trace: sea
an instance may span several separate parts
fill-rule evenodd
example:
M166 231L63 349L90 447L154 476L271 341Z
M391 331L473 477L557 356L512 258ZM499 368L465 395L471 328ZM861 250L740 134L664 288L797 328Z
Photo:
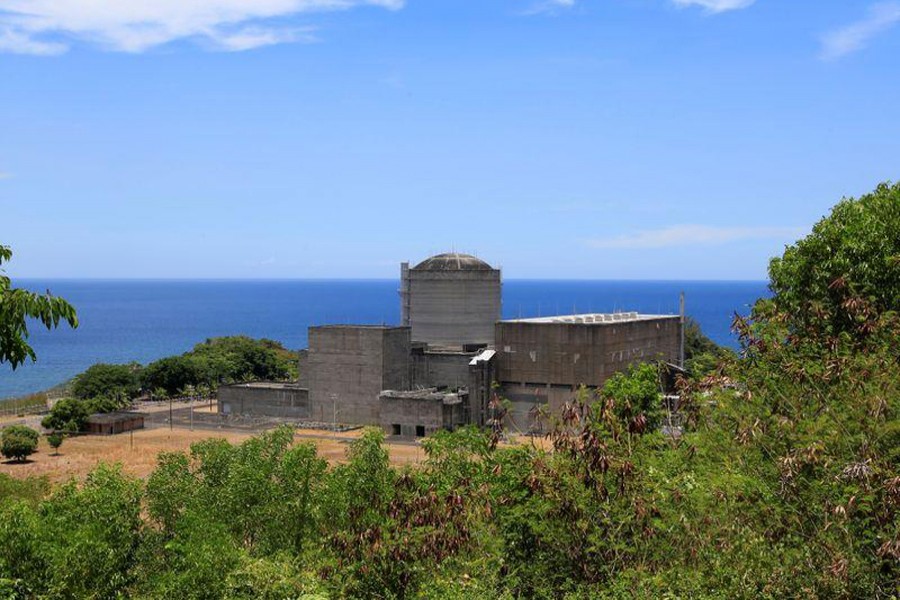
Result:
M62 296L75 306L81 323L75 331L64 325L50 332L32 322L29 340L39 359L13 370L7 365L0 365L0 398L15 397L52 388L97 363L147 363L162 357L185 352L208 338L239 334L276 340L292 350L306 347L308 326L326 324L397 324L400 318L398 280L18 280L13 285ZM517 318L593 312L635 311L658 314L678 314L680 292L685 293L686 313L700 323L703 332L720 345L738 346L730 327L735 313L746 315L755 300L768 294L766 281L634 281L576 280L503 280L503 318Z

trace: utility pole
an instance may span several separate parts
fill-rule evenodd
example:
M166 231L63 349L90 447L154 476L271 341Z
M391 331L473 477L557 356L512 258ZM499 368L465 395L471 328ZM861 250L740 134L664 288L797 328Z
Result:
M337 410L336 406L337 398L337 394L333 393L332 392L331 397L333 404L333 436L336 441L337 439L337 427L336 423L337 419Z
M173 413L172 398L170 394L169 399L169 414L170 432L173 428Z
M680 294L680 306L679 310L681 327L680 330L679 365L681 369L685 369L685 334L684 330L685 326L685 295L683 291Z

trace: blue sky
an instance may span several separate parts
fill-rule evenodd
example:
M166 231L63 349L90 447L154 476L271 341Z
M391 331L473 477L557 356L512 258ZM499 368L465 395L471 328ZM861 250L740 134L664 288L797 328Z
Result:
M15 277L188 277L229 278L397 277L398 263L449 249L476 253L516 278L764 279L768 258L808 230L842 197L863 194L881 181L900 178L900 1L765 0L180 0L0 0L0 241L16 251L7 273Z

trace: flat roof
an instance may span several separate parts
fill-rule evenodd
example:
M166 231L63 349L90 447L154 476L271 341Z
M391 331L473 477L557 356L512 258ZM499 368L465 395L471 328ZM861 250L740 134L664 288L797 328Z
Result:
M372 329L381 330L404 329L409 329L409 326L376 324L324 324L320 325L316 325L310 326L310 329Z
M90 415L87 419L87 423L98 424L109 424L126 421L136 418L143 418L147 415L144 413L125 411L116 411L118 412L104 413L97 413Z
M559 324L588 325L602 325L664 319L677 319L680 315L650 314L643 314L635 312L618 312L614 313L591 313L515 319L502 320L501 323Z
M221 386L221 387L236 388L248 388L271 389L306 389L296 382L278 382L259 381L255 382L251 382L230 384Z

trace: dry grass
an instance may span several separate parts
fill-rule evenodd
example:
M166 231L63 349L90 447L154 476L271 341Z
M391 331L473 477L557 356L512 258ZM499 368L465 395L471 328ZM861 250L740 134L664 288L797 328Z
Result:
M30 457L30 461L23 464L0 461L0 473L5 473L15 477L46 476L52 481L64 481L73 477L81 479L101 462L121 463L125 472L145 479L156 467L158 453L166 451L185 451L196 441L212 438L223 438L232 443L239 443L249 438L252 434L229 432L191 431L184 429L147 429L134 432L133 437L128 433L110 436L84 436L66 439L61 447L59 456L54 456L45 439L41 439L38 452ZM324 432L299 430L296 437L297 441L311 441L316 444L320 456L333 463L343 461L347 450L347 442L361 435L360 430L337 435L337 439L322 437ZM424 459L424 452L420 446L409 444L387 444L393 464L414 464Z

